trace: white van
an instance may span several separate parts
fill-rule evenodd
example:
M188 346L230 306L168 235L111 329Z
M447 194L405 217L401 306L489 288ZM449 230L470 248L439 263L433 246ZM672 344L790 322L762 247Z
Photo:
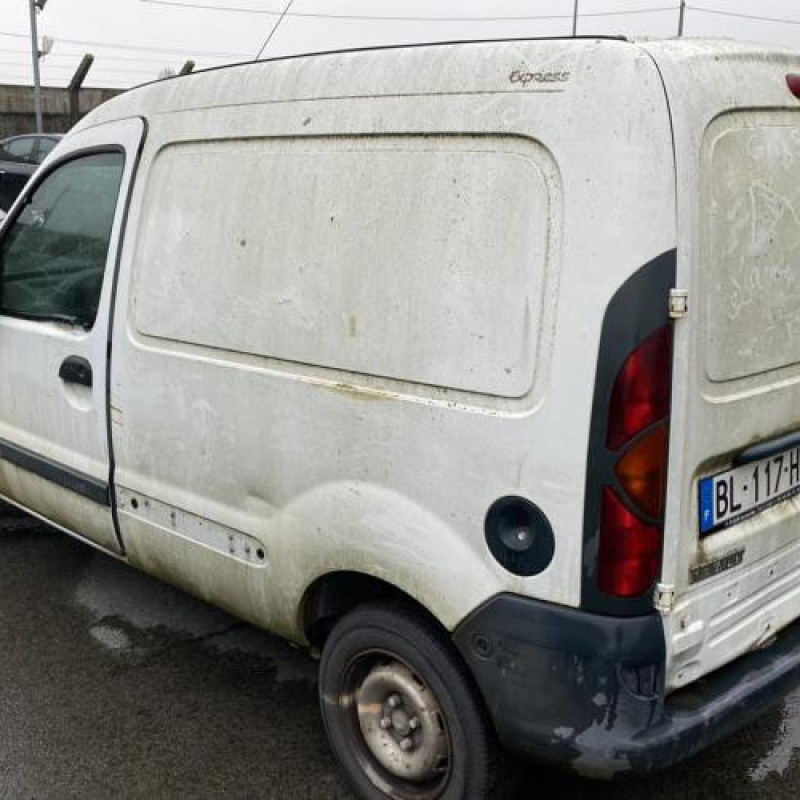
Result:
M650 770L689 756L760 712L800 681L800 385L800 57L731 43L578 39L471 43L326 54L242 65L164 81L129 92L94 111L58 146L9 213L0 239L0 495L69 534L321 654L320 702L332 748L362 797L405 800L501 797L503 751L556 761L587 775Z

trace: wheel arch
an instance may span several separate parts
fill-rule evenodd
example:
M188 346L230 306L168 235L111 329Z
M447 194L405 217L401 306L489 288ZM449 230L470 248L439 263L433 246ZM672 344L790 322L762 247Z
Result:
M336 620L361 604L382 600L396 601L416 610L446 632L446 628L431 610L416 598L395 584L365 572L350 570L338 570L319 575L306 589L301 600L299 625L309 643L315 648L321 648Z
M267 547L270 562L277 565L270 591L275 601L269 627L305 645L315 620L336 607L349 609L357 600L388 596L406 600L435 618L442 627L450 632L479 605L505 589L507 582L493 561L480 533L458 529L416 500L382 486L364 482L348 481L322 485L293 499L272 522L276 533Z

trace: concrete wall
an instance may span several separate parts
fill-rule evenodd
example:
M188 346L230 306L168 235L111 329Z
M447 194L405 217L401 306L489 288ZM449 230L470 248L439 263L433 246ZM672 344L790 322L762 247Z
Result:
M0 139L17 134L34 132L36 127L33 94L33 88L28 86L0 85ZM66 132L71 126L69 99L69 93L66 88L42 88L43 127L46 132ZM99 89L90 88L79 90L79 113L81 117L104 101L120 93L118 89Z

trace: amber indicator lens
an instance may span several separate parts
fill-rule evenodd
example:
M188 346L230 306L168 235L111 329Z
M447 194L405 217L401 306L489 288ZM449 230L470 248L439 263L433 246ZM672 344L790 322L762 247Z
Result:
M631 446L617 464L615 470L621 485L627 494L639 509L652 518L661 519L663 512L663 506L665 491L665 474L667 462L668 430L666 425L660 425Z

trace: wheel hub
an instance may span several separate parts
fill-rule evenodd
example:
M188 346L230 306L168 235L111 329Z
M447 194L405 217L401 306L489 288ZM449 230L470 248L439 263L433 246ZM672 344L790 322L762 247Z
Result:
M411 730L411 719L414 719L416 723L416 718L409 718L408 714L403 709L394 710L389 718L389 728L401 736L406 736Z
M372 756L392 775L411 781L423 782L441 778L448 770L450 758L450 743L442 710L433 694L406 665L396 661L385 664L375 665L365 676L357 693L357 706L358 720L365 743Z

